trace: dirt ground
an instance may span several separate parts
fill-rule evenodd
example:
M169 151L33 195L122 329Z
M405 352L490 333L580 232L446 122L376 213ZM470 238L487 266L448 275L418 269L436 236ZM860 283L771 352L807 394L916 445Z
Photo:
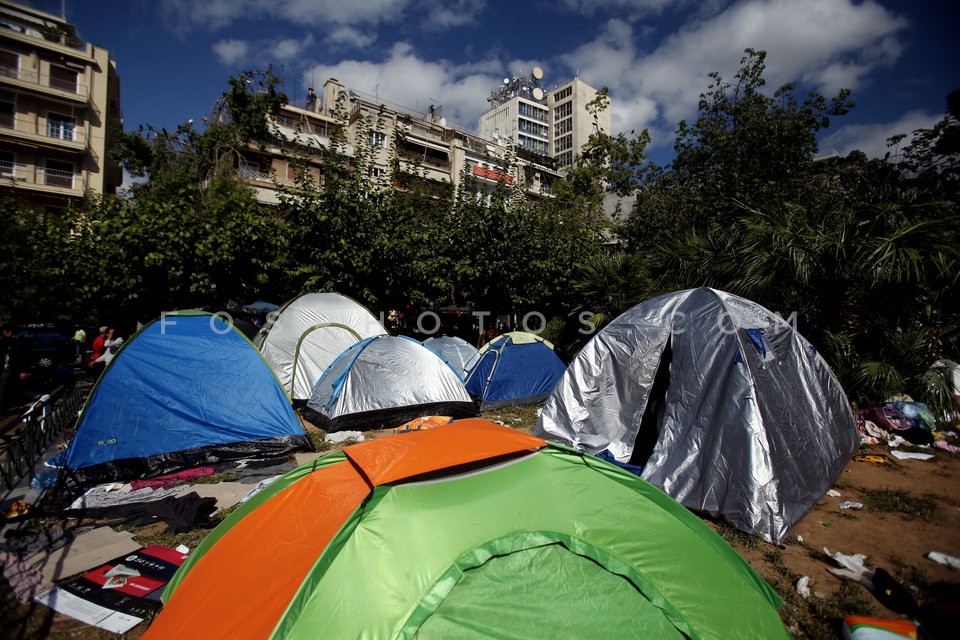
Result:
M825 496L795 528L786 543L778 547L719 523L706 521L760 572L785 600L784 621L795 638L841 638L842 617L851 613L889 618L908 618L910 612L927 621L935 639L955 637L960 617L960 572L926 558L932 550L960 558L960 456L932 448L933 460L896 460L883 445L860 450L884 462L852 460L834 486L840 497ZM39 604L17 605L5 584L0 580L0 625L4 638L30 639L37 638L114 638L118 637L58 614ZM868 570L885 569L893 578L891 593L872 592L859 582L840 578L827 570L838 565L823 550L848 554L865 554ZM193 549L207 531L166 536L154 525L135 532L138 542L174 545L183 542ZM535 408L520 408L487 413L484 417L530 433L536 419ZM797 593L797 581L807 575L812 593L806 600ZM138 639L147 628L146 621L122 637ZM865 504L861 509L841 509L839 505L847 500ZM393 430L366 432L366 438L387 437ZM307 422L307 430L320 442L322 434Z

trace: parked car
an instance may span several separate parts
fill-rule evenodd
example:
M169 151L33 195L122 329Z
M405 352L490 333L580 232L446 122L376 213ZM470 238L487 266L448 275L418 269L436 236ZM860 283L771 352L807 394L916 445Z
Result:
M50 325L31 325L21 328L18 337L26 341L30 347L30 368L47 370L62 365L71 366L75 360L74 349L70 336L63 330L52 324Z
M26 386L34 393L39 394L47 393L59 385L70 386L74 380L72 367L76 360L75 347L71 340L72 334L69 328L50 324L30 324L21 326L17 337L29 344L28 369L30 376Z

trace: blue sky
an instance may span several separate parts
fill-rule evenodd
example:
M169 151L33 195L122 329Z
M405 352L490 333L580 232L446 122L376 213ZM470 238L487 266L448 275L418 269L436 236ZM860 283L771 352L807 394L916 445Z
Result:
M308 85L319 89L326 77L336 77L348 87L418 112L425 112L430 103L440 104L446 120L472 131L492 88L512 73L529 74L534 65L542 67L547 88L576 76L596 87L610 86L614 132L649 129L653 137L652 159L669 162L677 121L696 117L697 99L707 87L710 70L732 79L746 46L768 51L766 79L771 90L788 81L831 96L843 86L852 89L856 107L850 115L835 120L821 138L821 153L859 149L872 156L883 155L888 136L931 126L944 116L946 93L960 86L960 39L954 36L960 20L960 2L924 0L523 0L514 2L475 0L27 0L26 4L59 15L63 8L82 38L109 49L121 76L121 103L127 130L145 124L168 127L207 115L231 75L271 64L284 77L286 94L302 101Z

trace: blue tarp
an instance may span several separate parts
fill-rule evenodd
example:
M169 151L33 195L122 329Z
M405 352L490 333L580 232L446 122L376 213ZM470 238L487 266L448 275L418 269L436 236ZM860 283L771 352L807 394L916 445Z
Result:
M80 480L125 479L148 476L221 460L275 455L312 447L284 391L256 348L241 333L217 317L198 312L182 312L153 321L125 343L96 384L78 421L76 435L67 452L65 469Z

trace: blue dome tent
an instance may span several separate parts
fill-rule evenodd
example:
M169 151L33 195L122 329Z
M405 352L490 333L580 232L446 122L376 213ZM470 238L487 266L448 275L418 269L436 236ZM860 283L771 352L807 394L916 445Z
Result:
M67 451L63 469L67 479L82 483L144 478L214 462L253 457L271 457L314 448L290 405L291 401L260 354L240 331L219 317L204 312L186 311L165 315L147 325L125 343L95 385L78 420L76 434Z
M563 362L556 354L551 343L533 334L522 332L509 332L498 337L485 344L469 367L465 379L465 385L470 395L480 400L480 409L485 410L508 406L533 405L544 401L564 373L566 368Z

